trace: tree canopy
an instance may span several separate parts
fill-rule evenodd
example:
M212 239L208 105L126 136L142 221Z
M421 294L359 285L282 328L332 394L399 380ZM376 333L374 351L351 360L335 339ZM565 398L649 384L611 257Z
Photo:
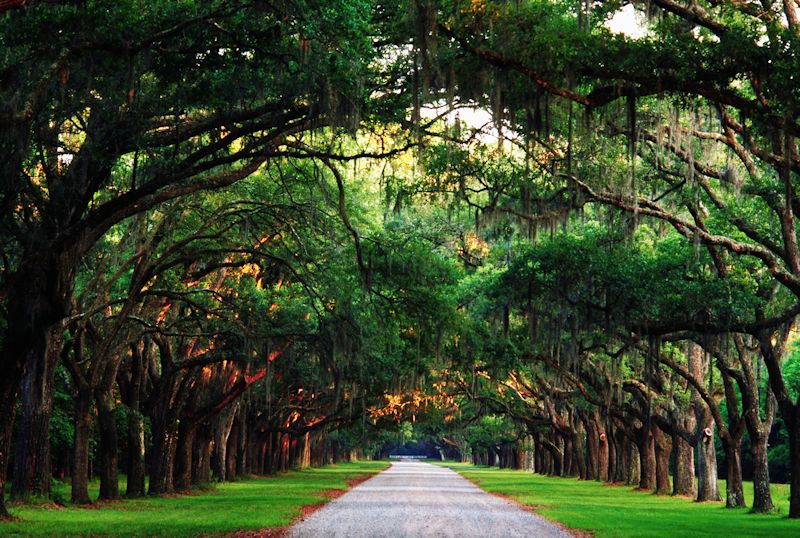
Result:
M641 488L718 501L718 461L727 480L726 505L771 513L770 478L791 482L790 518L800 517L800 382L794 326L800 310L800 250L797 239L800 112L800 3L739 0L566 1L334 0L124 2L0 1L0 244L0 516L8 515L2 494L10 468L13 496L49 495L53 472L69 473L74 503L89 503L89 460L96 461L103 499L119 498L118 471L127 473L127 495L164 494L207 481L388 452L413 439L452 457L561 475L635 484ZM619 33L612 22L622 13L636 13L636 27ZM743 479L755 481L755 499L744 499Z

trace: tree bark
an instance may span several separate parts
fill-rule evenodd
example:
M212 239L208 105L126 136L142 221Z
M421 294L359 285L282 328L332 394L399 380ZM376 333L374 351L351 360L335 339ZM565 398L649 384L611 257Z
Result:
M639 453L640 467L640 473L638 489L643 490L656 490L656 462L654 438L651 427L643 425L637 444Z
M5 502L5 490L18 389L27 364L44 362L52 328L69 313L69 301L72 291L72 277L74 266L68 257L60 257L43 237L30 237L20 267L7 282L6 310L14 314L7 317L7 324L0 354L0 459L0 519L9 517Z
M597 480L606 482L609 478L609 462L610 460L608 436L606 432L602 421L598 412L596 410L592 418L594 423L598 441L598 447Z
M236 463L239 429L235 421L228 436L225 462L226 470L225 476L227 481L231 482L236 480L237 461ZM296 456L294 466L299 466L299 457ZM298 454L299 452L295 443L295 450Z
M655 450L656 482L656 494L662 495L666 495L670 494L671 488L670 484L669 469L670 456L672 451L672 443L670 437L658 427L654 425L653 430Z
M126 498L138 498L145 495L145 444L144 419L141 408L141 388L144 376L144 354L149 344L146 340L140 349L139 345L131 345L131 357L130 376L125 384L120 381L120 385L128 385L121 391L123 399L129 410L129 419L127 431L128 448Z
M128 426L128 454L126 496L128 498L137 498L145 495L145 442L144 419L139 409L131 409L130 420Z
M151 468L148 495L157 495L175 493L173 480L174 468L175 447L177 435L176 427L170 420L167 424L163 421L153 421L153 442L151 450Z
M192 483L209 483L211 474L210 467L212 441L211 434L207 425L202 425L198 430L195 436L192 478ZM260 470L264 472L265 468Z
M688 442L679 435L675 434L673 437L673 444L675 457L673 473L673 495L687 496L695 499L697 495L697 483L695 474L694 449ZM689 432L694 429L694 424L690 424Z
M98 465L100 480L99 500L114 500L119 499L118 466L118 434L116 420L116 408L113 393L109 386L96 390L95 397L98 416L98 425L100 440L98 458Z
M732 440L725 444L726 464L727 468L726 485L726 508L737 508L746 506L743 489L743 483L741 465L741 439L737 440Z
M44 361L39 361L38 356L30 355L26 367L27 371L22 381L22 394L21 403L22 415L18 428L14 454L15 460L11 494L12 498L26 500L32 495L48 498L51 492L50 424L53 407L53 388L56 366L61 349L62 339L59 326L52 331Z
M751 432L751 452L753 463L753 472L754 494L752 511L756 513L769 513L774 512L775 508L771 497L770 486L770 480L767 454L768 436L768 432L765 434L753 436Z
M193 458L193 449L197 430L197 426L191 421L188 420L180 422L177 442L174 483L176 490L180 491L189 489L192 480Z
M216 416L214 422L214 451L211 464L212 472L218 481L223 482L228 479L227 472L227 455L228 439L232 429L238 403L234 403ZM281 470L285 469L286 459L282 457L283 461L279 467Z
M586 467L587 479L592 480L598 480L600 473L600 434L593 416L586 416L584 421L587 438L586 439Z
M574 429L571 435L572 441L572 453L573 459L577 464L579 478L584 480L588 478L586 457L585 456L586 452L583 440L583 432L575 430Z
M5 519L10 517L5 502L5 491L6 473L8 466L11 440L15 415L16 397L21 372L21 368L17 373L13 372L4 372L4 376L0 376L0 519Z
M73 456L73 465L71 481L72 487L71 499L74 504L90 504L91 500L88 491L89 469L89 447L90 429L91 391L86 388L80 388L76 391L74 406L74 422L75 426Z
M605 439L607 450L608 467L606 481L611 482L615 482L617 477L617 446L613 426L610 421L605 431L606 438Z
M697 502L716 501L721 500L718 484L716 454L714 443L713 422L710 418L705 421L704 434L698 444L697 451L697 463L699 480Z
M629 441L628 440L627 445L629 449L628 456L626 476L627 478L626 482L630 485L638 486L641 482L640 478L641 474L641 461L642 459L640 451L636 443Z

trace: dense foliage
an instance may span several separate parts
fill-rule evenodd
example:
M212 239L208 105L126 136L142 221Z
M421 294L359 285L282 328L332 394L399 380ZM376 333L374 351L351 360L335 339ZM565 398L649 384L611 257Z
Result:
M90 503L88 477L100 475L100 499L119 497L118 472L126 473L127 496L170 493L200 483L366 455L385 455L397 446L417 441L458 459L636 485L643 489L719 501L718 468L726 478L726 506L772 512L770 478L790 481L790 517L800 517L800 371L793 327L800 310L800 258L795 221L800 217L797 84L800 7L795 3L715 2L435 1L78 2L0 2L0 222L0 515L7 515L2 494L10 468L13 497L52 496L51 477L70 476L72 503ZM619 13L640 15L631 36L611 30ZM753 500L745 499L744 478L754 480Z

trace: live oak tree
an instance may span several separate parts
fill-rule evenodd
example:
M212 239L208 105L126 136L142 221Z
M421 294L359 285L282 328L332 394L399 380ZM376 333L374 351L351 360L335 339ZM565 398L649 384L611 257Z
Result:
M728 506L744 506L742 447L752 452L756 511L772 511L767 441L775 427L787 430L792 486L790 517L800 516L800 429L795 372L785 366L800 295L800 256L796 243L798 151L796 3L632 2L643 13L641 38L614 34L604 25L623 3L409 1L257 2L30 2L0 2L0 147L2 151L0 317L0 503L18 399L22 410L13 454L15 494L48 494L50 413L64 413L64 392L73 394L73 502L90 502L87 485L93 429L102 499L118 497L117 467L128 471L128 497L142 496L147 473L153 495L184 489L194 484L385 450L409 430L463 459L633 485L669 494L669 461L674 453L672 493L718 500L715 441L724 448ZM474 106L491 112L491 133L453 117Z
M105 3L32 2L24 9L3 9L1 83L0 144L3 152L2 193L4 329L0 397L0 492L4 485L16 392L23 372L44 364L52 329L68 315L79 260L115 223L167 201L199 190L225 187L255 172L289 139L306 131L356 116L366 90L372 47L368 32L370 10L367 4L344 2L317 15L307 6L245 2Z

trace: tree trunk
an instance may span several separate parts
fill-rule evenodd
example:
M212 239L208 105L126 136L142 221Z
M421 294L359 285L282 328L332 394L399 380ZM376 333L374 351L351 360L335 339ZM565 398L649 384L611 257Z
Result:
M225 461L226 469L225 476L227 481L234 482L236 478L237 462L236 463L237 454L238 440L239 430L238 426L235 421L228 436L228 445L226 451L226 456ZM297 455L294 456L295 464L296 466L299 459ZM295 441L294 447L296 452L299 452Z
M13 314L6 317L6 326L0 350L0 439L0 518L9 517L5 504L5 490L18 390L27 364L43 364L48 350L48 342L54 328L69 312L74 270L77 264L77 256L70 256L56 250L43 233L28 236L21 262L16 271L8 276L4 288L6 292L5 311Z
M71 499L74 504L90 504L91 502L88 491L89 469L89 449L91 398L91 391L85 388L79 388L75 396L74 409L74 422L75 426L73 454L73 465L71 481L72 487Z
M631 444L625 436L618 432L618 478L615 482L621 482L627 484L632 484L631 470L633 466L631 452Z
M130 415L128 427L128 453L126 498L136 498L144 496L145 492L145 442L144 419L141 413L138 409L132 409Z
M211 434L207 425L204 425L199 428L195 436L192 478L192 483L199 484L209 482L211 474L210 467L212 442L211 438ZM264 467L260 470L264 471Z
M656 494L662 495L666 495L670 494L671 488L670 484L669 469L670 456L672 451L672 443L670 437L658 427L654 425L653 431L655 450L656 484Z
M656 461L654 437L650 427L643 425L637 445L639 451L640 469L640 475L638 489L643 490L656 490Z
M726 456L727 475L726 478L726 508L737 508L746 506L744 497L741 464L741 439L731 439L723 444Z
M613 427L610 422L609 422L605 432L606 437L605 440L607 448L608 470L606 481L614 483L617 479L617 460L618 462L617 445Z
M573 430L571 435L572 439L572 449L573 460L577 465L577 469L579 478L585 480L588 476L587 471L586 452L583 439L583 433L579 431Z
M214 424L214 452L212 456L211 466L212 472L218 482L223 482L228 479L227 472L227 447L238 404L233 404L215 416ZM281 458L282 460L277 468L284 471L286 464L286 458L289 454L284 454L281 449ZM280 445L282 449L289 444L281 442Z
M675 495L687 496L693 498L697 497L697 484L695 475L694 452L694 448L683 438L676 434L673 437L673 443L675 458L673 472L673 487L672 494Z
M174 427L171 425L156 428L154 424L153 441L151 452L151 469L148 495L157 495L175 493L173 478L174 470L175 447L177 434Z
M99 500L114 500L119 499L118 467L118 434L116 420L116 408L113 393L110 387L96 390L95 398L98 416L98 425L100 437L98 460L99 467L100 485Z
M753 472L754 494L752 511L756 513L770 513L776 511L771 497L770 486L770 480L767 455L768 433L754 436L751 433L751 451L753 463Z
M597 424L592 416L587 416L584 421L586 433L586 469L587 479L592 480L598 480L600 473L600 433L597 428Z
M14 455L15 459L11 494L12 498L27 499L31 495L49 498L51 491L50 423L53 407L53 388L56 366L61 349L62 338L59 327L52 331L44 361L40 361L38 356L30 355L26 367L27 371L22 381L22 394L21 403L22 415L18 428Z
M716 455L714 443L713 425L713 421L707 419L703 437L698 444L697 451L697 463L699 480L697 501L701 502L712 501L721 501L718 485Z
M599 415L596 411L592 418L597 436L598 445L597 474L598 472L596 479L605 482L609 480L609 447L608 436Z
M628 441L627 445L629 449L626 474L627 478L627 483L630 485L639 486L641 482L640 476L641 476L642 459L640 451L636 443Z
M188 490L192 481L193 457L193 450L198 426L189 420L185 420L180 423L177 442L174 485L176 490L181 491Z
M573 476L577 473L574 469L574 459L573 457L574 453L572 445L572 436L563 436L555 435L556 440L561 439L560 443L563 447L562 454L563 452L563 459L562 476Z
M0 519L6 519L10 516L5 503L5 491L6 474L8 466L11 439L13 430L16 402L16 397L19 380L21 376L21 368L18 375L14 372L4 372L4 376L0 376Z
M130 498L138 498L145 495L145 455L144 420L141 411L141 388L144 372L144 355L150 342L146 338L142 341L131 345L130 362L129 369L118 368L117 377L117 383L120 389L120 394L122 401L128 408L128 420L126 432L128 449L125 465L127 476L127 483L125 497Z

